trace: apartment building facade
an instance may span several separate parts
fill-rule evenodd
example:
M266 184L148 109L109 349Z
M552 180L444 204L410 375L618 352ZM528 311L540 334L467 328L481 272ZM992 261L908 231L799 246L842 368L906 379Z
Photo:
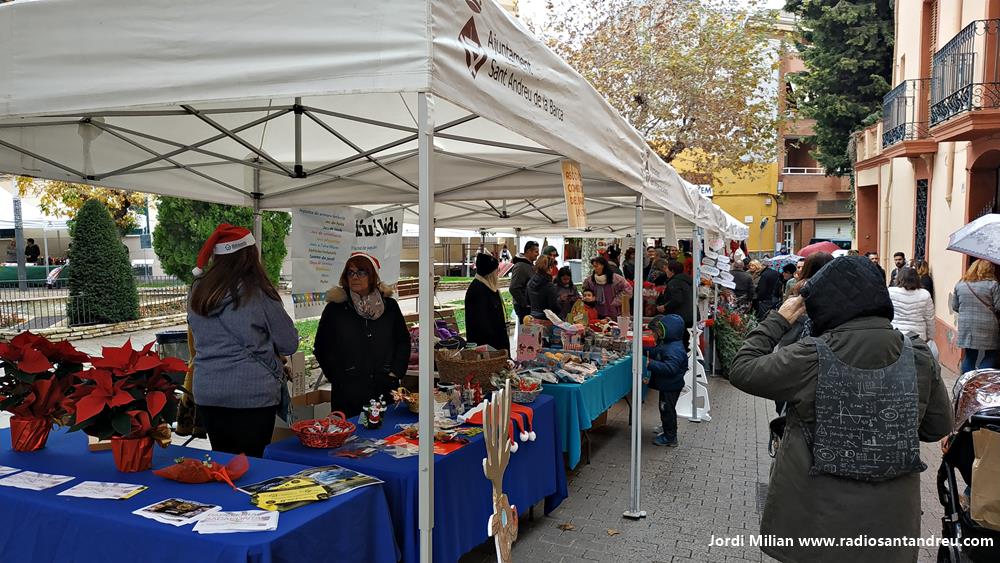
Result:
M882 120L855 135L857 248L879 252L883 265L888 267L894 252L904 252L908 258L927 259L935 282L936 340L945 364L956 368L961 351L953 345L956 337L955 318L948 306L948 298L971 259L947 249L949 234L982 215L999 212L1000 190L1000 0L896 0L893 89L885 96Z

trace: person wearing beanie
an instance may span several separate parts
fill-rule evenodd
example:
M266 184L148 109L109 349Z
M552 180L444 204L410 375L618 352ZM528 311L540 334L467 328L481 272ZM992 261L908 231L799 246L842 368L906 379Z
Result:
M259 258L255 239L247 229L222 223L205 243L198 257L188 307L187 320L194 344L194 370L192 390L196 407L203 421L213 450L256 457L260 457L271 439L276 415L288 418L279 406L288 406L288 394L282 356L293 354L299 346L298 334L291 319L284 309L279 294L268 278Z
M475 259L476 275L466 292L465 299L466 329L468 342L483 345L488 345L498 350L510 350L510 343L506 323L506 315L498 287L499 280L498 273L499 261L489 253L479 253Z
M656 345L647 353L647 368L650 374L649 388L659 391L659 408L662 432L654 438L653 445L660 446L674 447L678 446L676 404L685 384L684 377L688 367L688 357L683 344L686 332L684 321L679 315L658 315L652 318L648 325L656 340Z
M953 413L939 365L924 341L893 330L894 308L882 274L866 257L845 255L826 264L799 289L799 296L790 297L777 311L770 312L746 338L729 371L732 386L758 397L787 402L785 430L772 468L760 533L789 538L818 537L918 537L921 532L921 472L927 468L921 461L920 442L936 442L952 431ZM860 547L836 549L791 542L795 545L765 545L761 550L779 561L916 562L917 546ZM811 337L776 348L802 315L808 315Z
M391 403L391 391L400 388L400 379L406 374L411 350L410 335L397 301L390 296L394 293L394 288L381 282L379 275L380 262L366 253L354 252L347 261L337 286L327 291L327 302L318 325L313 352L326 378L331 383L331 411L342 411L348 417L358 415L370 400L382 398Z

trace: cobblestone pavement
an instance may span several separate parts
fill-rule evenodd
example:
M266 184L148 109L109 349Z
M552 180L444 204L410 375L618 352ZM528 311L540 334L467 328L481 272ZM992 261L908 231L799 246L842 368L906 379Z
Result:
M655 400L651 395L643 407L642 507L649 515L641 521L631 521L621 517L629 502L629 462L630 444L627 406L622 401L612 408L607 425L592 432L593 452L591 464L578 467L569 477L569 496L551 516L542 516L538 506L534 522L522 518L520 536L513 552L515 561L548 562L605 561L638 561L672 563L747 561L760 562L775 561L754 547L709 547L711 537L759 534L759 512L763 507L771 460L767 454L768 422L773 416L773 403L741 393L722 378L710 378L713 421L698 423L679 420L679 448L671 449L651 446L652 429L658 422ZM923 444L922 456L929 469L922 474L923 536L940 536L942 508L938 502L934 480L941 456L938 444ZM491 544L487 544L466 555L462 563L495 561ZM920 562L934 562L936 552L927 548L920 553ZM945 381L950 391L956 375L945 372ZM558 526L571 523L575 529L563 531Z

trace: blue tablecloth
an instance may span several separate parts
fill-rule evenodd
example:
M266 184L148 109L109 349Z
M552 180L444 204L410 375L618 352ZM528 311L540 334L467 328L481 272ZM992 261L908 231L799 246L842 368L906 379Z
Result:
M435 563L456 561L464 554L488 539L487 522L492 510L491 485L483 473L482 464L486 454L482 435L473 438L468 445L447 455L436 455L434 470L435 481L433 550ZM418 489L418 456L398 459L382 452L365 459L348 459L334 456L327 450L304 448L295 437L269 445L264 457L308 465L338 464L382 479L404 561L415 562L419 560ZM519 450L512 454L505 476L503 489L521 514L545 498L545 513L554 510L568 494L553 400L541 395L530 407L534 409L533 426L537 436L535 442L519 442ZM389 410L380 430L369 431L359 427L359 438L383 438L397 432L396 423L414 423L418 417L401 407Z
M171 497L216 504L227 511L256 509L247 496L222 483L184 484L162 478L149 471L138 473L118 473L110 452L88 452L85 435L54 430L45 449L28 453L10 451L9 430L0 431L0 465L40 472L75 476L75 480L40 492L0 486L0 560L5 563L55 561L112 563L157 562L308 562L323 561L394 562L398 557L388 506L381 485L363 488L331 499L281 513L277 531L204 535L194 532L191 525L177 527L130 514L134 510ZM101 500L56 496L60 492L85 480L119 482L145 485L150 488L127 500ZM300 471L304 466L253 458L249 471L238 483L251 483ZM179 447L155 448L153 468L169 466L177 456L203 458L205 451ZM213 452L213 460L225 463L231 456Z
M564 450L569 456L569 466L574 469L579 463L581 456L581 432L590 428L592 421L606 411L614 404L632 391L632 361L630 355L613 364L608 366L597 375L582 384L569 383L553 384L546 383L542 393L555 399L557 421Z

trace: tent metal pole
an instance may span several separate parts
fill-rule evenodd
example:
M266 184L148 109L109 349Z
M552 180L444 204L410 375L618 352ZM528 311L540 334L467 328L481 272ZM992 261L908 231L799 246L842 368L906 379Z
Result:
M253 169L253 190L252 194L253 202L253 235L256 242L258 257L262 257L263 244L262 227L261 195L260 190L260 169Z
M302 100L301 97L296 97L294 103L294 155L295 161L293 171L296 178L304 177L304 171L302 163L302 118L303 110L301 104Z
M693 325L691 331L690 360L690 369L692 377L692 412L689 422L701 422L697 406L698 392L697 368L698 362L697 354L698 340L697 332L698 318L698 290L701 277L700 273L701 251L703 229L699 226L695 226L692 233L692 273L693 277L692 292Z
M632 355L631 439L631 465L630 469L631 483L629 508L623 514L626 518L639 519L646 516L646 512L640 509L641 463L641 446L642 380L643 364L642 335L643 321L642 268L634 268L634 281L632 321L633 319ZM636 241L643 240L643 225L644 203L642 195L637 195L635 203Z
M225 136L239 144L259 157L262 158L288 175L294 177L294 172L262 149L255 146L236 134L235 130L232 131L205 115L190 105L182 104L181 107L193 115L221 133Z
M432 181L433 149L434 144L433 99L431 95L421 92L418 96L418 172L419 194L419 284L422 289L418 296L419 322L419 394L420 402L418 426L419 445L418 504L420 539L420 561L427 563L433 562L433 550L432 541L434 518L434 464L433 441L434 404L433 399L434 383L432 370L433 358L433 287L434 197Z

